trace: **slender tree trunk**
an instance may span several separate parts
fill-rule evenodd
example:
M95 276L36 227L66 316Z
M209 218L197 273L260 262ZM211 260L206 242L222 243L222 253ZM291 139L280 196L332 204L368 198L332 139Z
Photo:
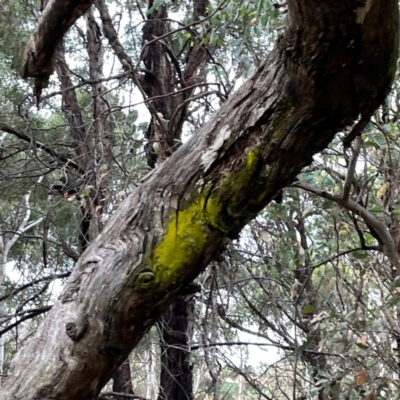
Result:
M12 236L7 238L7 234L2 231L2 221L0 221L0 295L4 295L5 290L4 289L6 274L6 267L8 260L8 253L20 237L28 230L42 222L44 218L40 218L34 221L30 222L31 210L29 202L31 194L30 190L23 198L23 218L19 221L15 221L16 229L15 227L15 232ZM4 372L5 343L4 338L4 334L0 338L0 387L2 383L2 376ZM7 317L7 307L6 300L0 302L0 327L4 327L8 320ZM38 183L42 182L43 177L39 177Z
M5 251L5 243L2 230L1 221L0 222L0 296L3 296L5 293L5 285L6 263L7 261ZM4 335L0 335L0 388L2 385L2 376L4 372ZM6 302L1 300L0 305L0 328L5 322L5 318L7 309L6 308Z
M126 360L120 367L113 375L113 392L119 393L134 394L132 383L131 371L130 369L129 360Z
M101 232L104 226L102 218L106 211L108 202L107 191L111 182L110 176L113 160L113 155L114 135L113 128L109 120L110 110L110 105L107 98L107 88L101 83L92 83L94 134L94 139L93 147L94 151L92 163L94 176L93 179L94 189L88 198L90 202L89 208L91 217L91 228L93 238L96 238ZM85 15L87 30L87 49L89 57L89 72L91 81L97 81L103 79L103 66L104 62L101 30L94 17L92 9L89 9Z
M192 313L193 303L183 298L178 298L161 317L158 322L161 348L161 359L160 390L158 400L189 400L193 399L192 369L189 363L190 350L188 346L189 342L188 321L188 315Z

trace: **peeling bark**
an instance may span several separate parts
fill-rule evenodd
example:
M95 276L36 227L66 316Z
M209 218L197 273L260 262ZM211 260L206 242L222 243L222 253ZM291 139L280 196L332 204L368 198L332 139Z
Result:
M47 87L49 79L55 68L55 62L54 55L57 47L61 42L66 33L79 17L81 17L90 7L95 0L51 0L47 2L40 18L37 31L31 35L30 39L25 49L23 66L21 68L21 74L22 78L35 77L35 94L39 100L42 89Z
M159 316L164 312L180 290L209 263L225 236L233 237L267 204L280 188L293 181L302 168L311 162L313 154L327 146L337 130L359 117L373 112L388 93L396 68L398 40L398 17L397 0L375 0L360 22L356 9L362 1L332 0L328 3L317 0L289 0L288 28L254 76L226 102L214 118L156 170L121 205L103 231L81 257L62 294L32 339L19 353L1 394L0 399L49 400L95 399L100 390ZM74 341L67 335L66 328L71 323L82 326L87 325L80 338Z

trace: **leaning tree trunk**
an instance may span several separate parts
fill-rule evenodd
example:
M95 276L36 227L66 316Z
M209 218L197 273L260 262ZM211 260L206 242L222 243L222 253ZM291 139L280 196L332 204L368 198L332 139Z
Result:
M199 69L206 57L206 50L203 45L196 43L187 54L184 68L180 67L178 62L170 49L172 43L166 38L166 43L154 42L154 37L164 37L168 32L168 26L165 21L168 17L168 6L165 4L149 14L143 28L143 41L142 60L146 67L146 71L141 80L143 90L148 98L155 98L150 109L152 116L152 120L145 135L147 142L144 147L149 167L153 168L157 164L161 163L177 150L180 146L182 126L187 117L188 106L193 89ZM190 363L188 320L193 301L179 297L160 318L158 322L161 349L160 356L160 375L158 400L188 400L193 399L192 369ZM207 14L208 0L194 0L193 18L198 21ZM167 129L160 129L157 118L160 114L168 122ZM151 0L147 3L149 11L153 8L154 2ZM154 148L157 143L158 156Z
M225 237L236 237L245 224L257 215L279 189L293 181L302 168L311 162L313 154L326 147L338 129L351 123L361 115L367 118L378 106L388 93L396 69L398 38L398 0L352 1L289 0L288 26L286 31L253 77L226 102L214 118L148 177L121 205L102 232L80 258L63 292L32 339L19 353L1 394L0 399L49 400L95 399L101 389L151 326L177 296L180 290L208 264ZM62 3L65 11L66 0L54 0L38 25L42 28L30 44L43 40L37 48L46 48L45 42L55 38L40 34L52 11L58 15L57 3ZM23 69L26 75L38 69L43 55L28 56L28 62L35 64ZM58 22L71 24L70 15L64 15ZM38 82L43 84L46 74L41 74Z

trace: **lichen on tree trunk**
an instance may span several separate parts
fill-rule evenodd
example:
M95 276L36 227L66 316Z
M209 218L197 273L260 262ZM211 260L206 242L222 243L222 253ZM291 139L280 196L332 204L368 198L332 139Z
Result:
M225 103L216 116L164 163L125 200L105 228L79 260L60 298L28 344L20 352L14 362L14 367L1 394L0 399L47 400L95 399L102 387L145 333L176 296L180 289L194 278L211 259L225 237L232 237L267 204L278 190L294 180L301 168L310 163L314 154L327 146L337 130L374 111L387 95L396 69L398 38L398 0L352 1L289 0L288 27L255 75ZM73 323L83 335L74 340L66 334L66 325Z

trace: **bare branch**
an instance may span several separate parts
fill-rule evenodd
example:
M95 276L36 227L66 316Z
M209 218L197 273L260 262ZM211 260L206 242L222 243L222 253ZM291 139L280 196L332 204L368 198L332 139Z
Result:
M65 273L52 275L40 278L18 287L11 291L11 292L4 295L0 297L0 301L3 301L19 293L28 288L40 283L53 280L58 279L66 278L70 276L71 272L67 272Z
M342 199L346 201L350 198L349 197L351 186L354 180L355 171L357 162L361 147L362 141L362 140L361 136L357 136L354 143L352 155L348 168L347 174L342 194Z
M359 204L352 200L345 200L340 196L333 195L323 190L321 190L303 182L297 182L292 185L294 186L310 192L320 197L328 199L334 202L361 217L368 226L372 227L383 243L381 251L386 255L399 274L400 272L400 259L397 253L395 244L393 238L385 225L370 212Z
M32 34L25 50L24 63L21 69L21 74L23 78L36 77L36 87L40 90L47 85L50 76L54 70L54 53L56 48L63 38L65 34L78 18L84 14L94 2L94 0L54 0L48 2L43 12L39 21L37 32Z
M19 319L14 323L1 330L0 331L0 336L4 335L4 334L20 324L25 321L33 318L48 311L53 307L51 306L48 306L33 310L29 310L29 313L23 317Z
M101 392L99 396L98 395L98 400L110 400L110 398L121 398L124 400L128 399L147 400L146 398L141 396L124 393L110 392Z
M259 346L263 346L274 347L279 348L284 350L295 351L297 347L291 346L281 345L277 343L268 343L246 342L222 342L220 343L214 343L202 344L191 346L191 350L197 350L201 348L208 347L231 346L239 346L243 345L248 346L248 345ZM341 354L337 353L323 352L305 349L302 351L312 354L321 355L325 355L329 356L338 357L345 359L345 357Z
M58 160L64 163L77 170L82 174L86 171L81 170L78 164L76 164L73 160L66 156L58 153L52 149L52 147L37 141L33 138L24 133L13 128L5 124L0 124L0 130L5 132L10 133L22 140L31 144L44 151Z

